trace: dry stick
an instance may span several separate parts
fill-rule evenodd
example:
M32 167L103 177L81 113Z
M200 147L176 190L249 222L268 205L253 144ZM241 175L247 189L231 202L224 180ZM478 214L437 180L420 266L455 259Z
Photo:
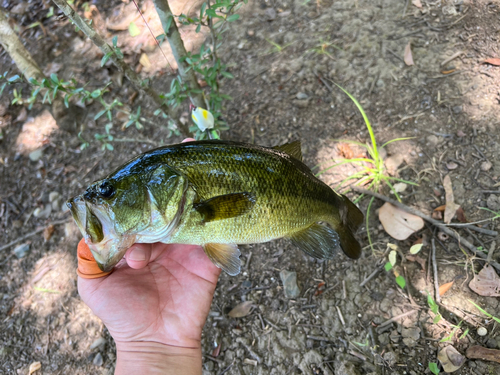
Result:
M67 3L65 0L52 0L61 10L65 15L71 19L74 23L96 46L100 48L103 53L110 56L110 60L120 69L130 81L136 89L144 93L153 99L156 104L172 119L173 119L171 108L165 104L163 99L161 99L159 94L152 88L148 84L144 84L138 75L131 69L129 65L124 62L123 58L118 57L113 48L88 24L82 19L80 15L73 10ZM189 134L189 130L187 126L177 121L176 124L183 135L188 136Z
M357 192L375 197L382 200L392 204L405 211L416 216L418 216L436 226L443 232L457 240L459 244L464 246L474 254L479 257L485 260L487 259L487 255L482 252L477 250L475 246L467 241L454 231L449 229L446 225L428 216L417 210L407 206L397 201L380 194L364 189L357 187L353 186L352 189ZM500 264L492 261L490 264L492 266L496 269L500 271Z
M385 265L383 263L382 265L375 269L360 285L360 287L363 287L365 285L372 279L380 272L384 269Z
M0 247L0 251L4 250L19 242L20 242L30 237L42 232L47 228L45 227L36 230L25 235L7 244ZM59 221L56 221L48 224L54 225L58 225L63 224L68 222L68 220L63 220Z
M390 324L399 319L407 316L419 311L420 310L413 310L406 312L389 319L378 326L377 329L383 328L384 327Z
M440 299L439 289L438 274L437 269L436 252L435 241L434 236L431 240L432 250L432 257L433 269L434 279L435 295L435 299L437 303L441 303L441 297Z

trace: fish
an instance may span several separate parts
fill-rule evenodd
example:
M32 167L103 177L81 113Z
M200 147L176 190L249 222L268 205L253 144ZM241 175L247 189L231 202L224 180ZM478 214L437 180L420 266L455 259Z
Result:
M285 237L309 256L322 260L333 259L341 249L349 258L356 259L361 256L361 247L354 235L365 218L363 214L345 195L339 194L315 176L303 162L300 140L272 148L232 141L203 140L170 145L148 151L133 158L103 178L92 183L83 193L68 200L66 204L101 270L108 272L122 259L127 249L134 243L172 243L201 245L212 262L230 275L237 275L241 268L239 245L266 242Z

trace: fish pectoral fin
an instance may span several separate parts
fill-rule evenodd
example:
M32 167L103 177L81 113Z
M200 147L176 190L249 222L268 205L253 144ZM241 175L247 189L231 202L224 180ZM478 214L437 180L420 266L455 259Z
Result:
M225 219L239 216L251 209L255 203L255 196L251 193L244 192L240 193L235 193L217 196L193 205L193 208L201 214L204 222L207 222Z
M300 161L302 161L302 157L301 144L300 140L298 140L282 145L273 147L273 149L284 152L285 153L291 156Z
M202 246L205 252L211 261L218 267L222 269L227 273L232 276L238 275L240 273L241 263L239 258L240 252L236 244L219 244L209 243Z
M292 243L298 247L307 254L315 258L323 260L332 259L337 254L340 247L340 241L339 234L334 230L324 225L316 223L305 229L288 236Z

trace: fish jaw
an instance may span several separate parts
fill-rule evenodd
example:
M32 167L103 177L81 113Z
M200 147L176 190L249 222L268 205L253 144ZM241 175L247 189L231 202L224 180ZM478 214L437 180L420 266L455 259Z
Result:
M105 272L111 271L114 266L123 258L127 249L136 242L136 234L128 234L118 235L111 220L109 215L96 207L91 205L86 202L82 194L69 199L66 203L72 215L74 220L100 269ZM93 242L92 237L89 233L87 226L87 215L91 212L101 224L103 233L102 241L97 242Z

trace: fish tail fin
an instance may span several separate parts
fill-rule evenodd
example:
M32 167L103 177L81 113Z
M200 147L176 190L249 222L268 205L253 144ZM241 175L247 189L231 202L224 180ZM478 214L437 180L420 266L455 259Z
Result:
M361 255L361 246L354 236L360 226L363 222L364 216L357 206L352 203L345 195L340 195L341 200L339 206L339 210L340 222L335 225L334 227L339 236L342 249L347 256L353 259L358 259Z

